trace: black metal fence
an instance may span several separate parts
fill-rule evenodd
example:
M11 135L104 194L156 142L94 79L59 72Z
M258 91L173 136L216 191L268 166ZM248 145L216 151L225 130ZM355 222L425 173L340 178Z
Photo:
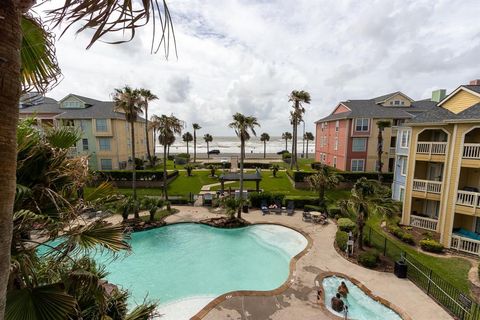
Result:
M465 320L480 320L480 305L470 299L469 292L463 292L445 280L433 270L427 267L417 260L411 255L407 253L393 241L384 235L367 225L364 230L364 238L365 244L373 247L380 251L381 254L395 261L402 260L406 262L408 267L407 272L407 277L410 280L431 297L458 319Z

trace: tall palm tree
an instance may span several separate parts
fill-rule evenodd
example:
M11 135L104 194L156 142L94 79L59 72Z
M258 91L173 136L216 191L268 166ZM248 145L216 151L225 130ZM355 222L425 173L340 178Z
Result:
M143 88L139 89L139 94L141 98L142 102L142 107L145 114L145 134L146 138L147 154L150 164L151 167L155 166L154 165L153 157L152 156L151 157L149 139L150 141L149 132L149 127L147 119L148 119L148 112L149 102L158 99L158 97L149 90L147 89Z
M264 144L264 160L266 157L266 141L267 143L270 139L270 137L268 133L262 133L260 137L260 142L261 140Z
M293 169L294 164L298 170L297 146L298 132L298 125L303 119L303 115L305 111L304 106L303 108L303 103L309 104L311 100L310 94L306 91L302 90L298 91L299 90L293 90L289 96L289 102L293 102L293 110L291 111L291 115L290 119L293 127L292 156L290 164L290 168Z
M183 134L182 138L185 143L186 141L187 147L187 154L190 155L189 152L189 142L192 142L193 141L193 137L191 133L189 132L185 132L187 133Z
M378 181L381 182L383 181L383 177L382 172L383 164L382 160L383 148L384 141L383 136L383 132L385 128L391 127L391 122L387 120L384 121L380 120L381 121L377 121L378 132L377 141L377 165L378 177Z
M229 127L234 129L235 133L240 139L241 144L240 157L240 199L241 199L240 203L243 203L243 193L244 183L243 179L244 175L244 169L245 145L245 141L249 141L251 132L255 137L256 135L255 127L260 127L256 117L250 116L246 116L242 114L237 112L233 117L234 121L229 124ZM241 205L239 205L237 217L241 219Z
M306 132L304 135L304 139L306 142L306 157L308 160L308 147L309 141L313 141L314 139L314 135L310 132Z
M32 17L30 10L37 1L27 0L4 0L0 7L1 22L0 27L0 50L2 79L8 79L0 88L1 109L4 115L0 120L0 169L0 192L2 199L0 206L0 319L4 319L5 295L10 265L10 247L12 235L12 210L14 202L16 183L16 149L15 142L20 94L33 90L43 92L56 85L61 77L60 70L55 58L54 34L47 32L40 20ZM156 53L163 44L166 57L170 51L170 39L175 40L171 16L165 1L151 0L141 2L134 10L130 1L100 1L91 6L79 1L67 1L59 8L49 11L45 20L53 21L55 27L61 24L66 29L80 21L82 25L76 32L91 31L91 38L87 48L91 47L95 42L116 32L127 33L124 42L132 40L136 34L136 30L152 20L161 19L164 23L154 24L151 51Z
M195 123L192 124L194 133L193 134L194 150L194 164L196 161L196 131L202 128L201 127L199 124Z
M169 159L170 155L170 148L176 140L175 136L173 135L171 135L168 140L167 143L167 159Z
M207 156L209 159L209 143L213 141L213 137L209 134L208 133L204 135L204 141L206 142L207 146Z
M167 148L170 143L174 139L175 135L180 135L183 128L183 122L174 116L173 115L169 116L163 115L159 118L159 130L158 128L159 137L158 135L159 142L163 147L164 151L163 162L163 191L166 202L168 200L167 185Z
M326 208L325 201L325 193L326 189L335 187L341 180L341 176L340 176L328 166L323 164L320 164L317 170L317 173L309 176L306 179L311 188L317 191L319 195L319 205L324 208Z
M292 138L292 134L289 132L286 132L282 133L282 139L285 140L285 150L289 151L288 150L288 140L291 140Z
M142 101L138 90L132 88L128 86L124 86L126 87L119 89L115 89L113 97L114 107L114 111L124 113L126 121L130 124L131 144L131 157L133 166L132 167L132 181L133 199L136 200L137 199L136 188L136 171L135 158L136 154L135 145L136 144L135 137L135 124L137 121L139 113L140 114L143 112L142 107ZM138 218L138 212L135 212L135 217Z
M153 135L154 139L153 144L153 150L154 158L156 155L156 147L157 135L160 123L160 117L156 116L158 115L154 115L150 118L149 125L149 129L152 130L153 130Z

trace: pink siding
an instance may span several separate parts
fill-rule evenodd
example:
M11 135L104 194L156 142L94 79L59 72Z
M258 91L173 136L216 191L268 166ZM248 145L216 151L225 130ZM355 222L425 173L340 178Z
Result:
M346 141L350 131L349 126L350 121L347 119L342 120L338 120L338 131L336 131L336 121L329 121L322 131L321 123L317 123L316 132L316 145L315 160L321 162L321 154L325 154L325 163L330 166L333 166L334 161L334 157L336 157L336 168L340 170L347 170L347 160L346 162L347 148ZM335 143L336 137L338 140L337 150L335 150ZM325 141L322 137L326 137L326 144L322 146L322 141Z
M337 114L350 111L350 109L349 109L345 106L343 104L339 104L335 110L334 109L333 114Z

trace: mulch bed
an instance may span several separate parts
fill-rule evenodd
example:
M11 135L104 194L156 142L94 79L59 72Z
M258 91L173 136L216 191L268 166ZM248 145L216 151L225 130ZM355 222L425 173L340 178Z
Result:
M213 218L201 220L200 223L208 225L213 227L224 228L235 228L244 227L250 225L250 223L246 220L233 217L234 218L224 217L219 217L217 218Z
M129 219L127 220L122 222L122 225L129 229L129 230L134 232L139 231L143 231L152 229L160 227L165 225L166 224L163 220L163 219L159 221L144 221L140 219Z
M354 249L354 254L351 256L349 256L337 246L336 242L334 242L334 247L335 249L341 256L347 260L364 268L381 272L388 272L392 273L394 269L394 262L387 257L383 256L381 252L379 256L379 260L380 260L375 268L367 268L360 264L357 260L358 255L358 251ZM364 245L364 251L367 251L372 249Z

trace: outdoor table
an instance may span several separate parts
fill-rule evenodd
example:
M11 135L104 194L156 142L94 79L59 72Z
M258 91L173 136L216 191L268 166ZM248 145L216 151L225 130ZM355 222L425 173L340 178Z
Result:
M320 222L322 215L322 213L321 212L313 211L311 212L310 213L310 214L314 223L316 223Z

